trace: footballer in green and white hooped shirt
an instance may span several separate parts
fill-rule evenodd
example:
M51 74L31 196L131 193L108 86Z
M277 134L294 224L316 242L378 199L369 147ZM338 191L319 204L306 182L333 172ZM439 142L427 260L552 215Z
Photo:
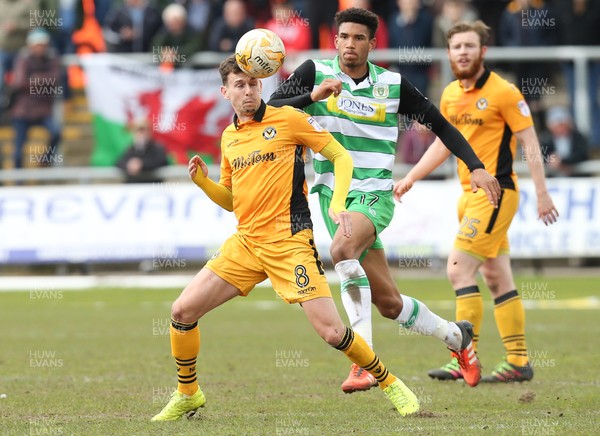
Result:
M354 165L353 178L346 206L352 217L353 232L349 238L343 237L327 214L333 186L332 168L322 156L316 155L314 161L316 179L312 191L319 193L322 216L333 239L330 252L342 285L342 301L353 328L372 346L371 301L375 304L382 315L417 333L436 337L457 353L461 371L479 372L479 362L466 357L472 346L472 332L469 322L448 322L432 312L420 301L400 294L391 275L379 235L390 223L394 211L392 171L398 132L399 114L417 120L433 131L453 154L463 161L471 171L474 184L485 191L491 202L496 203L500 190L497 180L488 173L463 136L440 114L439 110L412 85L398 74L368 62L368 53L376 47L375 32L378 25L377 16L366 9L350 8L336 14L337 33L335 39L338 56L330 60L308 60L298 67L271 97L269 104L276 106L290 105L307 111L351 153ZM360 367L352 366L348 379L341 386L346 393L369 389L376 384L374 378Z

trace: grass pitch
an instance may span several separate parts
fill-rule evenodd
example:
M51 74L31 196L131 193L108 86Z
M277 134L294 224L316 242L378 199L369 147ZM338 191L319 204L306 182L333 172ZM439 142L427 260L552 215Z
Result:
M247 298L238 298L201 319L202 344L198 367L199 380L208 400L199 419L154 424L148 420L163 407L176 384L175 366L170 354L168 331L170 305L181 290L101 289L90 291L41 291L0 293L0 434L151 435L181 435L300 434L304 435L389 434L597 434L600 421L600 318L598 309L586 309L600 293L600 278L549 278L517 277L517 285L537 308L527 310L527 340L536 376L531 383L470 387L461 382L438 382L428 379L426 371L447 362L449 356L443 345L432 338L409 335L373 310L375 349L391 371L402 378L421 400L422 410L418 415L404 418L398 415L379 389L344 396L339 387L350 367L348 359L322 342L312 330L299 307L286 305L269 289L257 289ZM452 290L445 280L401 280L401 290L423 301L442 316L453 318ZM486 310L479 354L486 374L504 355L495 326L489 293L482 287ZM340 311L339 290L332 288Z

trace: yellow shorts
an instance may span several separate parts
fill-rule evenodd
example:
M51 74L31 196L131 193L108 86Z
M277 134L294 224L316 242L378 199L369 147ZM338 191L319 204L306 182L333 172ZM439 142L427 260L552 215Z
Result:
M321 297L331 297L330 289L324 273L324 268L314 243L312 230L308 229L301 231L286 239L272 243L260 243L250 240L239 233L233 234L210 259L205 266L224 280L238 288L243 295L247 296L254 287L268 277L278 295L289 304L302 302Z
M458 203L458 214L460 225L454 244L454 249L470 254L483 261L488 258L493 258L509 252L509 241L507 233L513 218L518 210L519 202L519 191L508 189L502 189L502 194L499 201L499 206L496 210L488 199L483 190L479 188L478 193L464 192Z

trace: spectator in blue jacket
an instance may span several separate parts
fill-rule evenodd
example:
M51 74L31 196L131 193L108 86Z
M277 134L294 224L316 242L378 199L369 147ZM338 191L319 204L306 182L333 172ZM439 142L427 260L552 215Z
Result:
M432 61L422 54L423 49L432 47L433 18L427 9L423 8L420 0L397 0L399 11L392 16L388 24L389 42L389 48L399 48L399 72L426 95L429 82L429 71Z

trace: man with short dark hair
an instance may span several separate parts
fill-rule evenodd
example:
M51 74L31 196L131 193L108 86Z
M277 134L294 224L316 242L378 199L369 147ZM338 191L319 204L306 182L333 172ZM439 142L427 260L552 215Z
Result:
M178 388L169 402L153 421L175 420L203 406L206 401L196 379L196 361L200 346L199 320L204 314L237 296L246 296L259 283L268 278L279 296L288 303L299 303L316 332L329 344L344 353L349 359L374 376L382 389L402 416L419 410L418 399L401 381L391 374L363 339L343 324L335 306L314 241L304 171L306 147L321 153L332 163L336 183L329 211L332 220L340 226L340 233L345 239L352 236L352 222L344 206L352 171L352 159L346 150L310 116L291 107L275 108L264 103L261 98L262 82L243 73L231 55L221 63L222 95L231 102L235 114L233 122L223 133L221 143L222 156L220 182L216 183L208 179L208 168L197 155L189 163L189 176L216 204L235 213L238 223L237 232L226 241L185 289L172 306L170 335L172 352L177 364Z
M396 149L399 113L414 119L432 130L454 154L465 162L472 174L472 190L482 189L493 204L500 192L498 182L488 173L463 136L442 116L437 108L401 75L377 66L368 61L368 53L376 47L375 33L378 26L378 16L364 9L350 8L336 14L338 32L335 38L338 56L328 60L309 60L299 66L271 97L270 104L279 106L288 105L303 108L336 137L351 154L355 167L346 207L352 217L353 235L346 239L327 215L333 184L331 166L322 155L316 153L314 161L316 177L312 192L319 192L322 215L333 241L329 251L342 285L342 300L352 326L372 347L371 300L382 314L416 333L436 337L455 353L469 384L474 387L480 379L479 363L471 348L471 325L467 322L452 323L439 317L420 301L400 294L389 268L379 234L390 224L394 211L392 171ZM376 385L376 380L358 366L353 366L341 389L346 393L367 390Z

